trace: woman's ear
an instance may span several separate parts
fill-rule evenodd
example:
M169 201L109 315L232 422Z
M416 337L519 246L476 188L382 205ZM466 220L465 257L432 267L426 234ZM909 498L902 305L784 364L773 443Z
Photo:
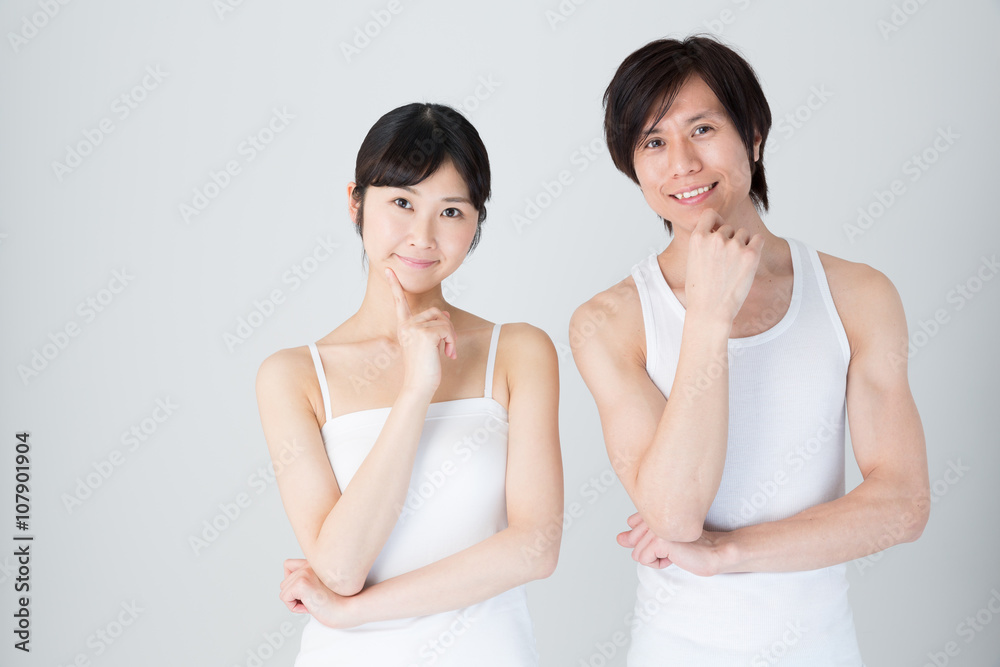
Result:
M348 211L352 221L356 227L358 224L358 211L361 203L361 199L354 196L356 187L357 187L355 182L349 182L347 186L348 204Z
M760 153L759 151L762 138L759 132L755 132L754 139L753 151L754 155L754 163L758 162L760 159Z

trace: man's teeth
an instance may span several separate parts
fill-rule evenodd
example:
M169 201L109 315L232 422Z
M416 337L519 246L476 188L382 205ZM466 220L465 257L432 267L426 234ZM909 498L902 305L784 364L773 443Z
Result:
M673 196L678 199L694 197L710 190L714 186L706 186L701 188L680 194L674 195Z

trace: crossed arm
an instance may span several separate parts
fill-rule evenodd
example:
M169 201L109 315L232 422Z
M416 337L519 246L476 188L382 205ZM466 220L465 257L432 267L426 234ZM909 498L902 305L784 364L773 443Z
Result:
M630 530L618 535L619 544L633 549L633 559L653 567L674 565L703 576L726 572L810 570L849 561L919 537L928 518L930 500L924 434L908 384L906 367L907 329L899 294L884 275L860 264L838 284L837 303L851 347L846 399L853 451L865 481L845 496L807 509L786 519L754 525L729 532L668 533L672 524L661 519L679 506L675 496L689 490L692 497L702 499L698 514L682 520L703 523L708 509L703 499L719 490L715 475L706 476L681 456L663 456L672 450L696 450L713 471L724 462L725 442L711 439L670 440L672 433L683 433L685 419L692 419L698 411L670 410L670 403L685 396L681 369L687 348L682 338L681 359L669 402L657 413L658 403L647 397L644 411L626 407L627 398L607 396L608 378L623 391L631 391L636 403L651 393L647 374L618 354L619 363L609 363L613 325L573 352L581 371L597 400L610 458L627 463L618 473L639 511L629 519ZM658 461L681 485L671 490L638 483L651 461ZM712 394L689 394L704 404ZM629 441L630 434L649 433L647 438ZM727 373L716 383L728 389ZM596 385L599 371L604 388Z
M435 563L364 588L364 579L400 514L414 464L407 437L419 438L425 414L411 425L405 410L400 411L401 429L392 430L390 422L398 406L394 406L373 449L342 495L330 467L311 407L300 413L300 429L285 421L285 431L276 425L282 419L269 407L293 388L272 380L278 373L258 375L258 394L265 434L278 474L279 493L306 558L286 561L281 597L292 611L309 613L331 627L349 627L373 621L415 616L457 609L486 599L525 582L549 576L556 566L561 537L563 492L558 435L558 373L555 349L545 332L528 324L507 324L502 330L504 366L507 370L509 424L506 487L508 527L485 540ZM280 453L289 432L304 440L302 450L290 463L281 462ZM339 524L329 521L339 506L345 517ZM328 527L336 527L323 542L319 539ZM355 498L349 509L345 501L353 491ZM358 479L366 465L372 473ZM396 482L396 488L386 484L386 478ZM302 395L302 378L295 393ZM384 442L383 453L375 451Z

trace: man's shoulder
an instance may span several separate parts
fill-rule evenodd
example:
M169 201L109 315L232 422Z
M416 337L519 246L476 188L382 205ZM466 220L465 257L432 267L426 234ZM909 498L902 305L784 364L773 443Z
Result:
M639 343L635 334L643 332L643 326L641 304L633 276L629 275L619 282L596 294L575 309L570 319L569 331L571 348L575 355L586 348L605 347L607 343L615 342L627 345ZM596 341L598 345L587 345L592 341Z
M893 284L885 274L870 265L860 262L855 262L819 251L816 251L825 272L830 290L835 302L839 300L858 306L863 306L867 303L880 301L896 291Z
M855 262L817 251L825 272L831 295L847 335L853 355L861 341L875 334L896 329L901 325L905 328L905 319L899 294L892 282L884 273L865 263Z

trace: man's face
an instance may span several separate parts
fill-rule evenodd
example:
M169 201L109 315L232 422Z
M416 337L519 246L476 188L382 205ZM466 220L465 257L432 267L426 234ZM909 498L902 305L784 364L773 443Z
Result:
M669 109L634 153L634 166L644 197L651 208L662 217L672 222L675 233L680 230L691 232L704 209L711 208L718 212L725 221L738 224L737 214L753 206L749 196L751 173L745 147L734 125L717 97L700 76L692 75L681 87ZM760 138L756 137L754 148L754 159L758 157ZM654 121L651 116L644 130Z

